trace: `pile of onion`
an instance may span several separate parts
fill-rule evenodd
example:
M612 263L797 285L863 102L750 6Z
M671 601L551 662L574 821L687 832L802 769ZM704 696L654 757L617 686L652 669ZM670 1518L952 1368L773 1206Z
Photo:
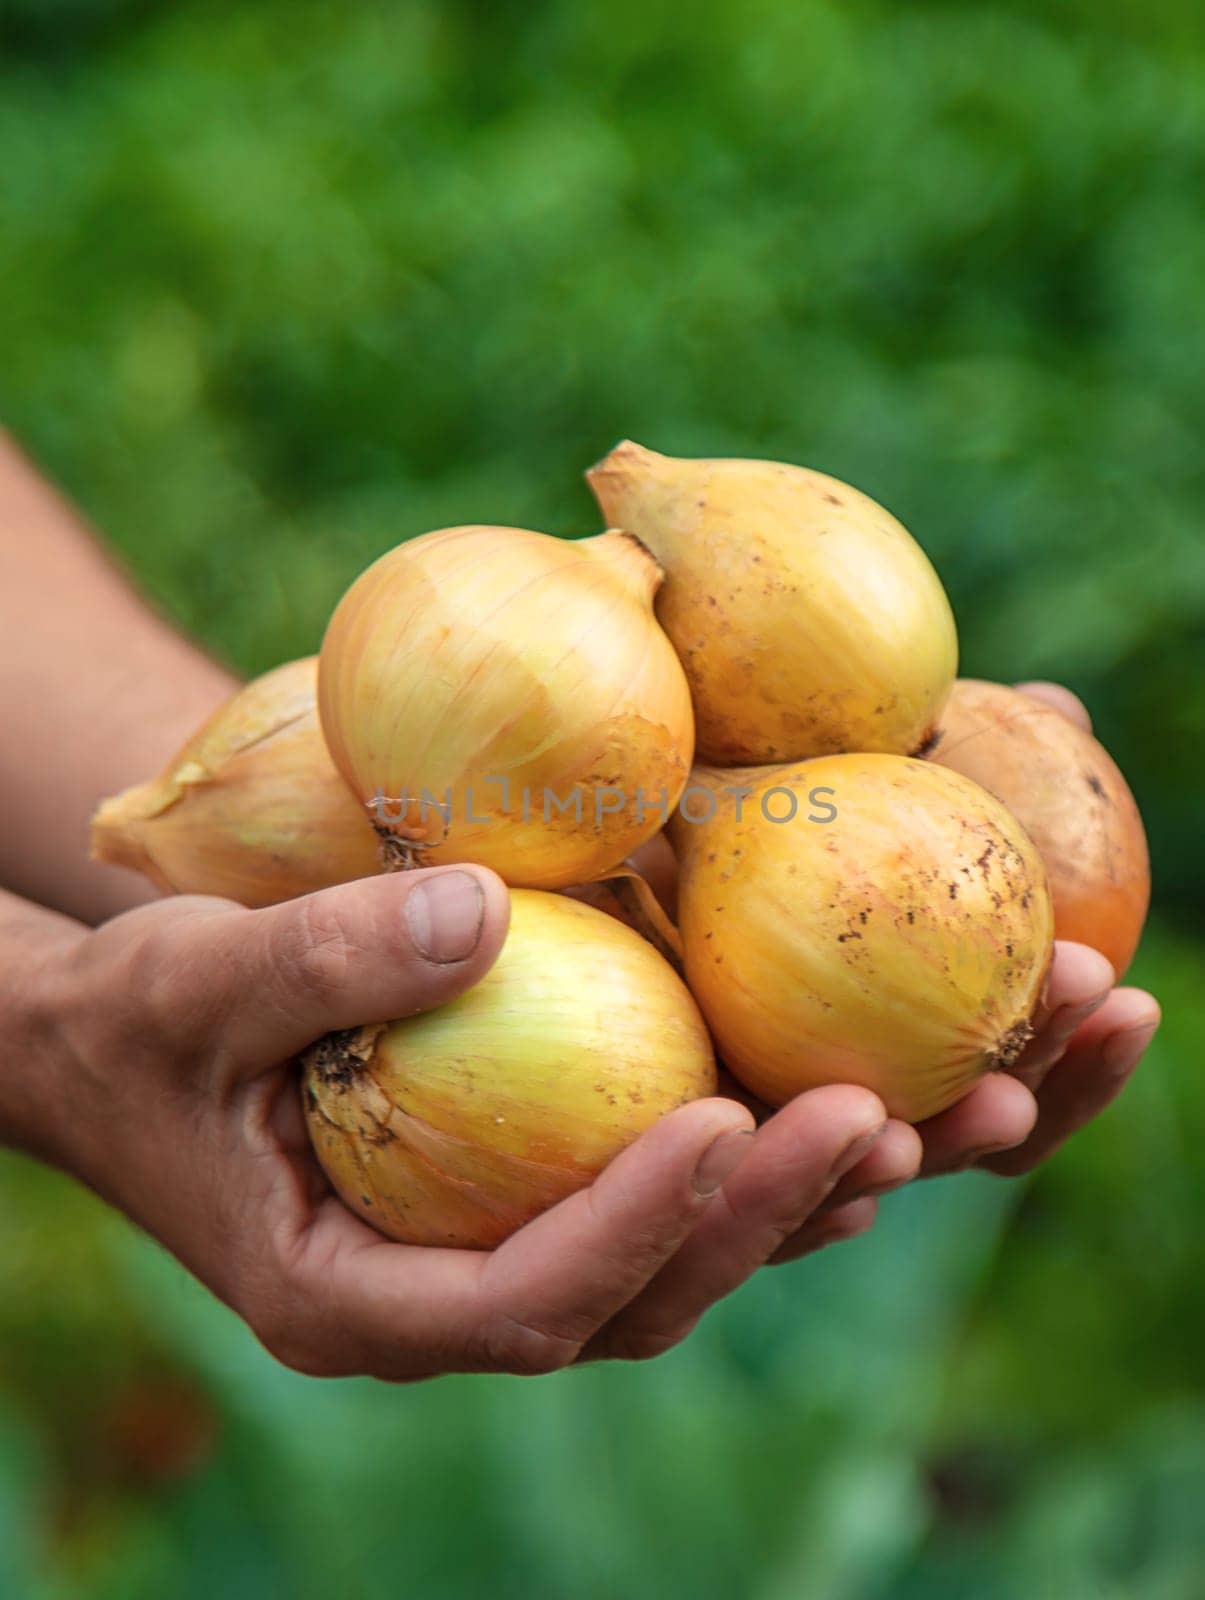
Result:
M946 593L919 544L880 504L840 481L786 462L676 459L623 442L587 475L610 528L575 542L520 528L473 524L426 533L382 554L335 605L318 657L289 664L245 687L201 729L160 776L102 805L93 824L94 854L141 870L163 890L219 893L256 907L374 872L467 861L494 868L513 889L510 932L496 965L474 988L434 1011L332 1034L312 1045L303 1065L303 1103L316 1155L345 1204L387 1235L414 1243L487 1249L592 1178L659 1115L716 1087L714 1048L747 1090L774 1106L817 1084L848 1081L875 1089L893 1115L918 1122L957 1102L985 1072L1010 1069L1029 1040L1056 933L1097 946L1122 972L1140 935L1150 887L1142 822L1123 778L1096 741L1051 709L994 685L955 681L958 641Z

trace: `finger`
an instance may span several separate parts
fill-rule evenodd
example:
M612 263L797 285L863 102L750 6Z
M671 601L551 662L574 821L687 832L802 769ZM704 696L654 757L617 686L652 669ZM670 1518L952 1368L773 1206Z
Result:
M799 1095L758 1130L749 1156L731 1177L695 1229L647 1287L583 1349L583 1358L616 1357L637 1360L661 1353L684 1338L708 1307L740 1285L797 1231L845 1173L860 1161L887 1125L883 1104L868 1090L850 1086L828 1086Z
M1013 1149L983 1162L988 1169L1006 1177L1031 1170L1101 1111L1121 1092L1160 1025L1160 1008L1152 996L1137 988L1115 989L1107 1002L1080 1027L1059 1064L1052 1069L1037 1094L1038 1122L1028 1138Z
M752 1158L755 1141L750 1113L729 1100L715 1099L693 1103L655 1126L605 1170L596 1183L532 1223L504 1245L488 1262L485 1287L505 1308L509 1327L538 1346L541 1335L576 1346L573 1357L598 1329L637 1296L673 1256L717 1200L723 1186Z
M204 982L211 1012L236 1053L240 1070L251 1073L298 1052L326 1031L409 1015L444 1003L483 977L504 943L509 915L509 899L503 881L485 868L464 866L370 877L257 911L222 911L195 919L185 929L187 946L180 955Z
M332 1200L323 1206L291 1269L292 1321L310 1325L300 1339L310 1348L309 1367L278 1348L290 1338L259 1335L274 1353L303 1370L364 1374L400 1381L453 1370L541 1374L569 1364L592 1332L642 1288L705 1212L723 1180L752 1149L751 1121L743 1109L719 1098L693 1102L662 1119L609 1165L594 1184L547 1211L492 1253L391 1245Z
M848 1202L832 1211L820 1211L784 1242L769 1259L767 1264L773 1266L783 1265L814 1253L832 1244L843 1242L864 1234L874 1225L878 1210L878 1199L871 1195Z
M877 1213L876 1199L907 1184L918 1175L923 1154L922 1140L914 1127L893 1119L869 1151L838 1183L816 1212L772 1254L768 1264L775 1265L792 1261L841 1240L851 1238L870 1229Z
M1035 1021L1036 1032L1015 1064L1009 1069L1012 1075L1036 1091L1046 1073L1062 1054L1072 1036L1092 1012L1104 1003L1115 981L1113 967L1102 954L1086 945L1067 941L1056 941L1054 959Z
M898 1120L891 1120L865 1156L841 1179L822 1204L821 1211L834 1211L859 1198L885 1194L913 1180L918 1174L923 1156L923 1146L920 1136L913 1126Z
M984 1077L964 1099L951 1108L919 1125L918 1131L924 1146L921 1175L929 1177L963 1170L990 1154L1014 1147L1029 1137L1038 1117L1037 1101L1029 1090L1009 1074L997 1072Z
M1043 680L1033 680L1014 684L1016 689L1032 698L1048 704L1078 726L1090 733L1092 729L1091 718L1083 702L1073 692L1061 685Z

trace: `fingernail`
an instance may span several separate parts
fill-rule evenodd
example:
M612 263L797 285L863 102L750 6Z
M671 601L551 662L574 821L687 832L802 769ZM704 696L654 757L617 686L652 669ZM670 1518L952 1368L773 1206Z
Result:
M469 872L450 870L419 881L411 889L405 901L405 914L412 942L421 956L435 964L449 964L466 959L476 948L481 936L485 909L484 894L479 880Z
M846 1147L830 1169L830 1179L835 1182L852 1169L870 1150L885 1130L886 1122L875 1129L859 1137Z
M1126 1029L1112 1035L1103 1045L1102 1058L1108 1069L1122 1075L1135 1067L1158 1030L1158 1023L1148 1023Z
M734 1130L718 1136L702 1155L693 1175L693 1186L699 1197L709 1197L715 1194L746 1157L751 1147L754 1135L752 1130Z

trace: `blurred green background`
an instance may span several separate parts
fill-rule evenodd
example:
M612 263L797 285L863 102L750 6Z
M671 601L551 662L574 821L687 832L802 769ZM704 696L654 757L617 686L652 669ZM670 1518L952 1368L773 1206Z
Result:
M10 1157L0 1171L0 1595L47 1600L542 1596L1196 1600L1205 1593L1205 1206L1200 798L1205 789L1205 317L1205 41L1197 0L1020 0L1010 3L766 0L381 3L0 0L0 407L9 426L87 509L164 608L247 673L314 648L333 600L366 561L400 538L449 522L508 521L575 535L597 527L580 471L624 434L668 452L786 457L844 476L894 509L936 559L959 613L967 673L1057 677L1083 693L1148 814L1158 910L1134 974L1164 1000L1166 1028L1123 1102L1027 1186L966 1177L893 1196L870 1238L752 1284L661 1362L523 1380L453 1379L411 1390L307 1381L275 1367L237 1323L148 1243L63 1180Z

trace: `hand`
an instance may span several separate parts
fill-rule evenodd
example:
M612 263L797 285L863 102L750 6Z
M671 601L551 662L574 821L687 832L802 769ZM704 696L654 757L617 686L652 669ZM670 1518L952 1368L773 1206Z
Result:
M859 1088L829 1087L801 1097L755 1132L747 1109L722 1097L695 1102L662 1119L585 1189L528 1225L492 1254L405 1246L387 1241L348 1212L332 1194L309 1149L291 1063L297 1052L327 1030L434 1006L477 981L505 938L508 898L499 880L483 869L442 870L364 880L258 912L203 897L178 897L129 911L93 932L58 933L21 985L23 1028L14 1053L32 1110L5 1133L77 1174L152 1233L238 1313L281 1361L305 1373L410 1380L452 1371L546 1372L585 1358L651 1356L679 1341L711 1304L778 1252L796 1254L869 1225L874 1200L814 1220L814 1214L853 1165L894 1185L913 1175L921 1156L914 1130L888 1123L878 1098Z

